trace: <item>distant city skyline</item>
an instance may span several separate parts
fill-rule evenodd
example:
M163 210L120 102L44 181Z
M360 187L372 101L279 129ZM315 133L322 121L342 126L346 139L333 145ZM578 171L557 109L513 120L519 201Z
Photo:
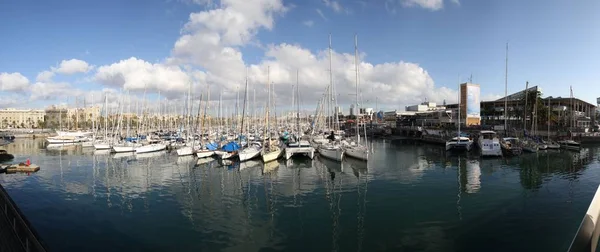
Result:
M210 89L213 103L222 92L224 101L231 106L239 91L242 99L247 72L250 90L256 90L257 103L266 101L266 79L274 84L276 103L284 109L291 106L292 86L299 82L302 107L307 110L313 109L329 83L329 33L332 39L332 76L340 106L347 112L355 98L354 34L358 36L361 107L375 107L375 99L381 110L396 110L425 101L455 103L458 96L458 84L468 80L481 86L480 101L494 100L504 96L506 45L508 41L508 94L523 90L527 81L544 89L544 96L569 97L569 86L573 87L574 96L593 104L600 95L600 87L594 83L600 76L595 67L600 56L600 36L595 32L600 25L600 17L594 13L600 8L599 1L562 2L558 1L392 0L372 2L333 0L290 1L280 0L223 0L219 1L187 0L151 1L141 3L112 0L94 3L71 0L55 2L0 2L0 22L7 25L1 26L0 55L0 107L43 109L51 104L73 103L75 97L97 104L103 102L104 93L111 93L110 103L115 104L119 93L131 92L140 101L144 96L154 105L160 91L162 97L183 100L191 82L196 97Z

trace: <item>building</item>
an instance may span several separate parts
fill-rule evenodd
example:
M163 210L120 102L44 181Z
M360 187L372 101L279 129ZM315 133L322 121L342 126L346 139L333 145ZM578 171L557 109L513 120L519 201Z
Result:
M480 88L479 84L468 83L464 83L460 85L460 105L461 121L468 126L475 125L480 125L481 120L480 107L481 109L480 98Z
M45 110L45 121L46 127L51 128L55 128L60 127L61 123L63 125L67 125L68 111L69 110L65 107L61 107L53 105L52 105Z
M555 130L571 128L576 128L580 131L594 126L596 118L596 106L575 97L550 97L542 98L543 94L541 88L534 86L493 101L480 101L480 120L482 125L494 126L498 130L503 130L505 123L508 128L519 129L532 129L532 121L537 121L537 129L547 129L549 121L551 130ZM449 104L446 108L453 109L458 108L458 104ZM538 103L531 102L538 96ZM525 113L525 104L527 101L527 113ZM461 114L465 112L465 108L462 106ZM460 118L465 118L462 114ZM547 119L549 114L550 120ZM537 110L537 114L533 112Z
M20 109L9 108L7 109L0 110L0 122L1 128L37 128L40 123L44 122L44 117L45 113L43 110L39 110L27 109L28 110Z
M424 102L422 103L417 105L407 106L405 107L405 111L410 112L421 112L434 111L446 108L442 106L437 106L437 104L432 102Z

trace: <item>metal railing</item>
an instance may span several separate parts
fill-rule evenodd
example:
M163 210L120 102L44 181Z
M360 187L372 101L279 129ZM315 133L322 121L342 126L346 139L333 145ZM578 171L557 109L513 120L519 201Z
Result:
M12 251L41 252L47 251L45 247L38 237L39 237L13 201L3 187L0 184L0 251Z
M578 230L569 248L568 252L587 251L596 251L600 234L600 225L598 225L599 220L600 216L600 186L599 186L582 221Z

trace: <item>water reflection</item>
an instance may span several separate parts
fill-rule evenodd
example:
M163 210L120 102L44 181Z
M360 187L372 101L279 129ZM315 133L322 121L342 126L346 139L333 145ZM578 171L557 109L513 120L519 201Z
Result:
M600 178L596 173L598 149L586 149L579 152L548 151L507 159L481 159L473 155L446 155L444 148L432 145L412 145L373 141L369 145L374 151L369 163L349 158L339 162L317 157L313 160L304 158L264 163L257 159L241 163L211 158L179 157L167 151L145 154L97 152L76 147L42 150L32 156L41 162L42 170L32 176L16 175L0 175L0 182L9 190L53 250L68 251L76 247L86 251L137 250L155 250L250 251L270 248L280 250L347 251L396 250L437 250L486 251L482 248L470 249L461 241L473 233L481 234L483 240L489 240L498 234L481 232L483 226L505 235L510 232L518 233L519 239L545 237L550 232L566 235L572 227L565 224L537 232L541 236L517 231L528 223L516 217L527 211L539 212L541 204L547 214L536 217L556 223L572 223L575 230L580 217L576 212L585 211L585 203L591 194L584 194L589 186L584 178ZM560 207L566 202L583 202L569 212ZM37 142L31 141L20 146L40 147ZM62 243L60 237L72 237L72 242ZM110 242L100 243L94 238L100 236ZM551 204L556 204L561 211L552 212ZM563 241L557 238L554 247L561 247ZM562 191L549 191L548 187L555 186ZM536 204L522 204L533 200L543 201ZM91 228L73 229L80 224ZM80 220L61 213L78 216ZM514 246L505 249L515 251Z

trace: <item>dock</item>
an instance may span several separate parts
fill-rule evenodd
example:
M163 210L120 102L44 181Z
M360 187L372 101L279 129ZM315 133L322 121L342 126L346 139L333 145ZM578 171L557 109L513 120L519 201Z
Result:
M23 163L18 164L0 165L0 172L11 173L24 172L29 173L36 172L40 170L40 166L38 165L32 164L28 165Z
M43 252L47 251L43 242L39 239L39 235L35 232L30 224L4 189L0 184L0 251L17 252Z

